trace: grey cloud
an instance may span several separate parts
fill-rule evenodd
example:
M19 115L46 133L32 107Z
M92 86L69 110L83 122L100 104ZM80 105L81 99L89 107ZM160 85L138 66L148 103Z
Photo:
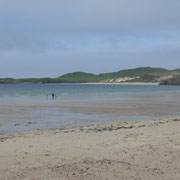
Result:
M141 61L143 65L149 63L144 59L149 59L153 65L158 61L162 64L163 58L168 60L168 58L177 62L179 57L177 51L180 47L180 22L179 24L180 15L179 11L180 7L180 0L87 0L33 0L29 1L21 0L0 0L0 60L5 59L3 62L5 64L7 60L12 61L19 61L16 59L24 59L24 68L27 61L30 67L36 60L41 64L45 61L53 61L58 64L58 62L63 62L66 71L71 71L73 67L68 70L68 66L76 61L79 65L75 70L86 66L84 62L92 61L94 62L98 60L106 62L108 58L114 62L114 66L121 63L130 66L130 59L134 59L134 64L139 65ZM127 60L127 64L118 60L118 57ZM105 62L103 69L107 70L110 66ZM88 67L93 69L91 62ZM45 67L46 71L49 69ZM150 60L151 58L156 60Z
M66 0L56 1L58 0L50 1L44 1L40 0L36 1L17 1L11 1L11 5L3 6L0 7L1 11L1 15L2 19L6 20L6 16L9 17L10 21L16 18L14 23L24 24L25 26L34 28L34 30L47 31L64 33L68 32L69 33L76 32L74 33L82 32L86 33L86 31L89 33L100 33L101 31L107 33L111 33L111 31L114 33L125 31L132 33L141 29L142 28L150 28L150 30L155 29L157 30L162 28L173 29L179 27L179 21L180 13L179 15L180 1L178 0L173 0L173 2L169 0L114 0L110 1L106 0L91 0L86 1L82 0L73 1L75 0L64 1ZM6 0L7 2L10 0Z

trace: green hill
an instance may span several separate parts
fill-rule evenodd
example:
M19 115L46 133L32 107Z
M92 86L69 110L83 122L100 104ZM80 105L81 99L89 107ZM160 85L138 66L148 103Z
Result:
M171 73L174 75L179 75L180 73L180 69L174 69L176 70L172 70Z
M150 78L152 82L155 78L165 75L169 75L172 73L166 69L158 68L145 67L141 67L141 68L132 69L122 70L117 72L98 74L100 75L89 74L91 73L78 72L66 74L62 76L59 77L58 80L64 82L95 82L104 81L110 79L120 78L129 77L141 77L138 79L142 81L140 82L146 82L150 80Z
M112 78L127 77L127 76L132 77L138 76L151 75L157 76L164 75L168 75L171 73L166 69L159 68L143 67L139 67L141 68L131 69L123 70L113 73L109 73L97 75L100 77L107 78Z
M56 78L56 79L58 82L73 83L88 82L93 82L97 81L97 76L93 74L89 73L81 72L75 72L73 73L69 73L59 77L60 78Z
M0 84L4 84L5 82L5 84L10 83L14 83L16 80L12 78L0 78Z
M119 78L124 78L128 77L129 79L125 81L132 82L157 82L157 79L163 76L176 76L180 75L180 69L170 70L165 69L161 68L143 67L138 68L122 70L117 72L108 73L104 73L96 75L94 74L82 72L76 72L65 74L59 77L55 78L28 78L20 79L6 78L2 78L0 79L0 83L74 83L93 82L108 82L112 80L115 80Z

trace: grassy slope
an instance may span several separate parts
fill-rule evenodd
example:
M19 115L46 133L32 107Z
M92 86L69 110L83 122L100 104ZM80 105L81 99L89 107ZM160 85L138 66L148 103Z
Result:
M171 71L172 75L180 75L180 69L176 69Z
M170 75L171 73L171 72L165 69L160 68L155 68L147 67L143 68L129 69L111 73L107 73L96 75L87 73L79 72L67 74L57 78L63 82L96 82L109 79L125 77L138 77L136 76L142 77L138 80L141 80L143 82L150 81L150 82L156 77L164 75Z
M164 75L170 74L170 72L168 70L160 68L143 67L142 67L141 68L131 69L123 70L118 72L112 73L101 74L99 75L100 77L111 78L125 77L129 76L130 77L134 77L141 76L139 77L146 75L151 75L155 76Z
M0 78L0 82L1 84L6 83L14 83L16 80L12 78Z
M93 74L89 73L79 72L75 72L73 73L69 73L62 76L58 78L55 79L60 82L64 82L68 83L69 82L73 83L82 82L93 82L97 81L97 76Z
M141 77L138 79L132 81L147 82L151 82L156 78L160 76L167 75L180 75L180 69L178 69L170 71L166 69L158 68L144 67L140 67L142 68L130 69L124 70L116 72L100 74L99 75L91 74L92 73L79 72L69 73L64 75L57 78L38 78L18 79L11 79L13 78L0 79L0 83L22 83L27 82L32 83L30 82L37 83L72 83L91 82L97 82L109 79L125 77Z

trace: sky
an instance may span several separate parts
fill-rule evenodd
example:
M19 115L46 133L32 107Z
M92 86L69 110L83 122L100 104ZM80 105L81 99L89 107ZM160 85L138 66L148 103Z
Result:
M0 0L0 77L56 77L69 72L81 71L94 73L111 72L123 69L147 66L160 67L171 69L180 68L180 0L29 0Z

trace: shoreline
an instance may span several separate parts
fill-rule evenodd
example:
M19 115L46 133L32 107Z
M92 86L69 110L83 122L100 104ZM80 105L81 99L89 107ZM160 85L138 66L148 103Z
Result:
M60 132L64 132L65 131L67 133L71 132L75 132L84 129L92 128L96 129L100 127L101 128L107 127L110 126L120 126L124 127L124 125L135 125L143 123L143 124L147 124L154 121L160 121L162 120L166 122L167 121L176 119L180 119L180 114L176 114L178 115L172 115L160 116L148 118L130 119L126 120L122 120L108 121L106 122L83 125L77 125L59 126L59 127L35 130L30 130L18 132L14 132L2 134L0 134L0 139L2 139L4 135L6 137L12 136L16 137L23 136L34 134L42 133L48 133L56 131ZM4 124L0 124L0 127L6 126Z
M149 82L122 82L118 83L112 82L114 83L106 82L81 82L83 83L79 82L75 82L77 83L69 82L71 83L67 82L63 82L59 83L59 82L50 83L34 82L18 82L16 83L0 83L1 85L6 84L117 84L132 85L160 85L160 83L156 82L155 83Z
M157 118L142 120L128 121L95 125L84 126L43 130L21 133L2 135L0 135L0 147L1 145L0 156L1 159L0 168L1 179L13 179L17 180L22 179L50 179L54 180L59 179L73 179L86 180L97 179L101 180L108 179L133 179L160 179L167 180L171 179L175 180L180 178L179 158L180 138L180 115L176 115L164 118Z
M81 84L101 84L99 85L103 84L107 84L118 85L116 84L121 85L159 85L159 83L151 83L137 82L129 82L115 83L101 82L88 82L86 83L78 83Z

